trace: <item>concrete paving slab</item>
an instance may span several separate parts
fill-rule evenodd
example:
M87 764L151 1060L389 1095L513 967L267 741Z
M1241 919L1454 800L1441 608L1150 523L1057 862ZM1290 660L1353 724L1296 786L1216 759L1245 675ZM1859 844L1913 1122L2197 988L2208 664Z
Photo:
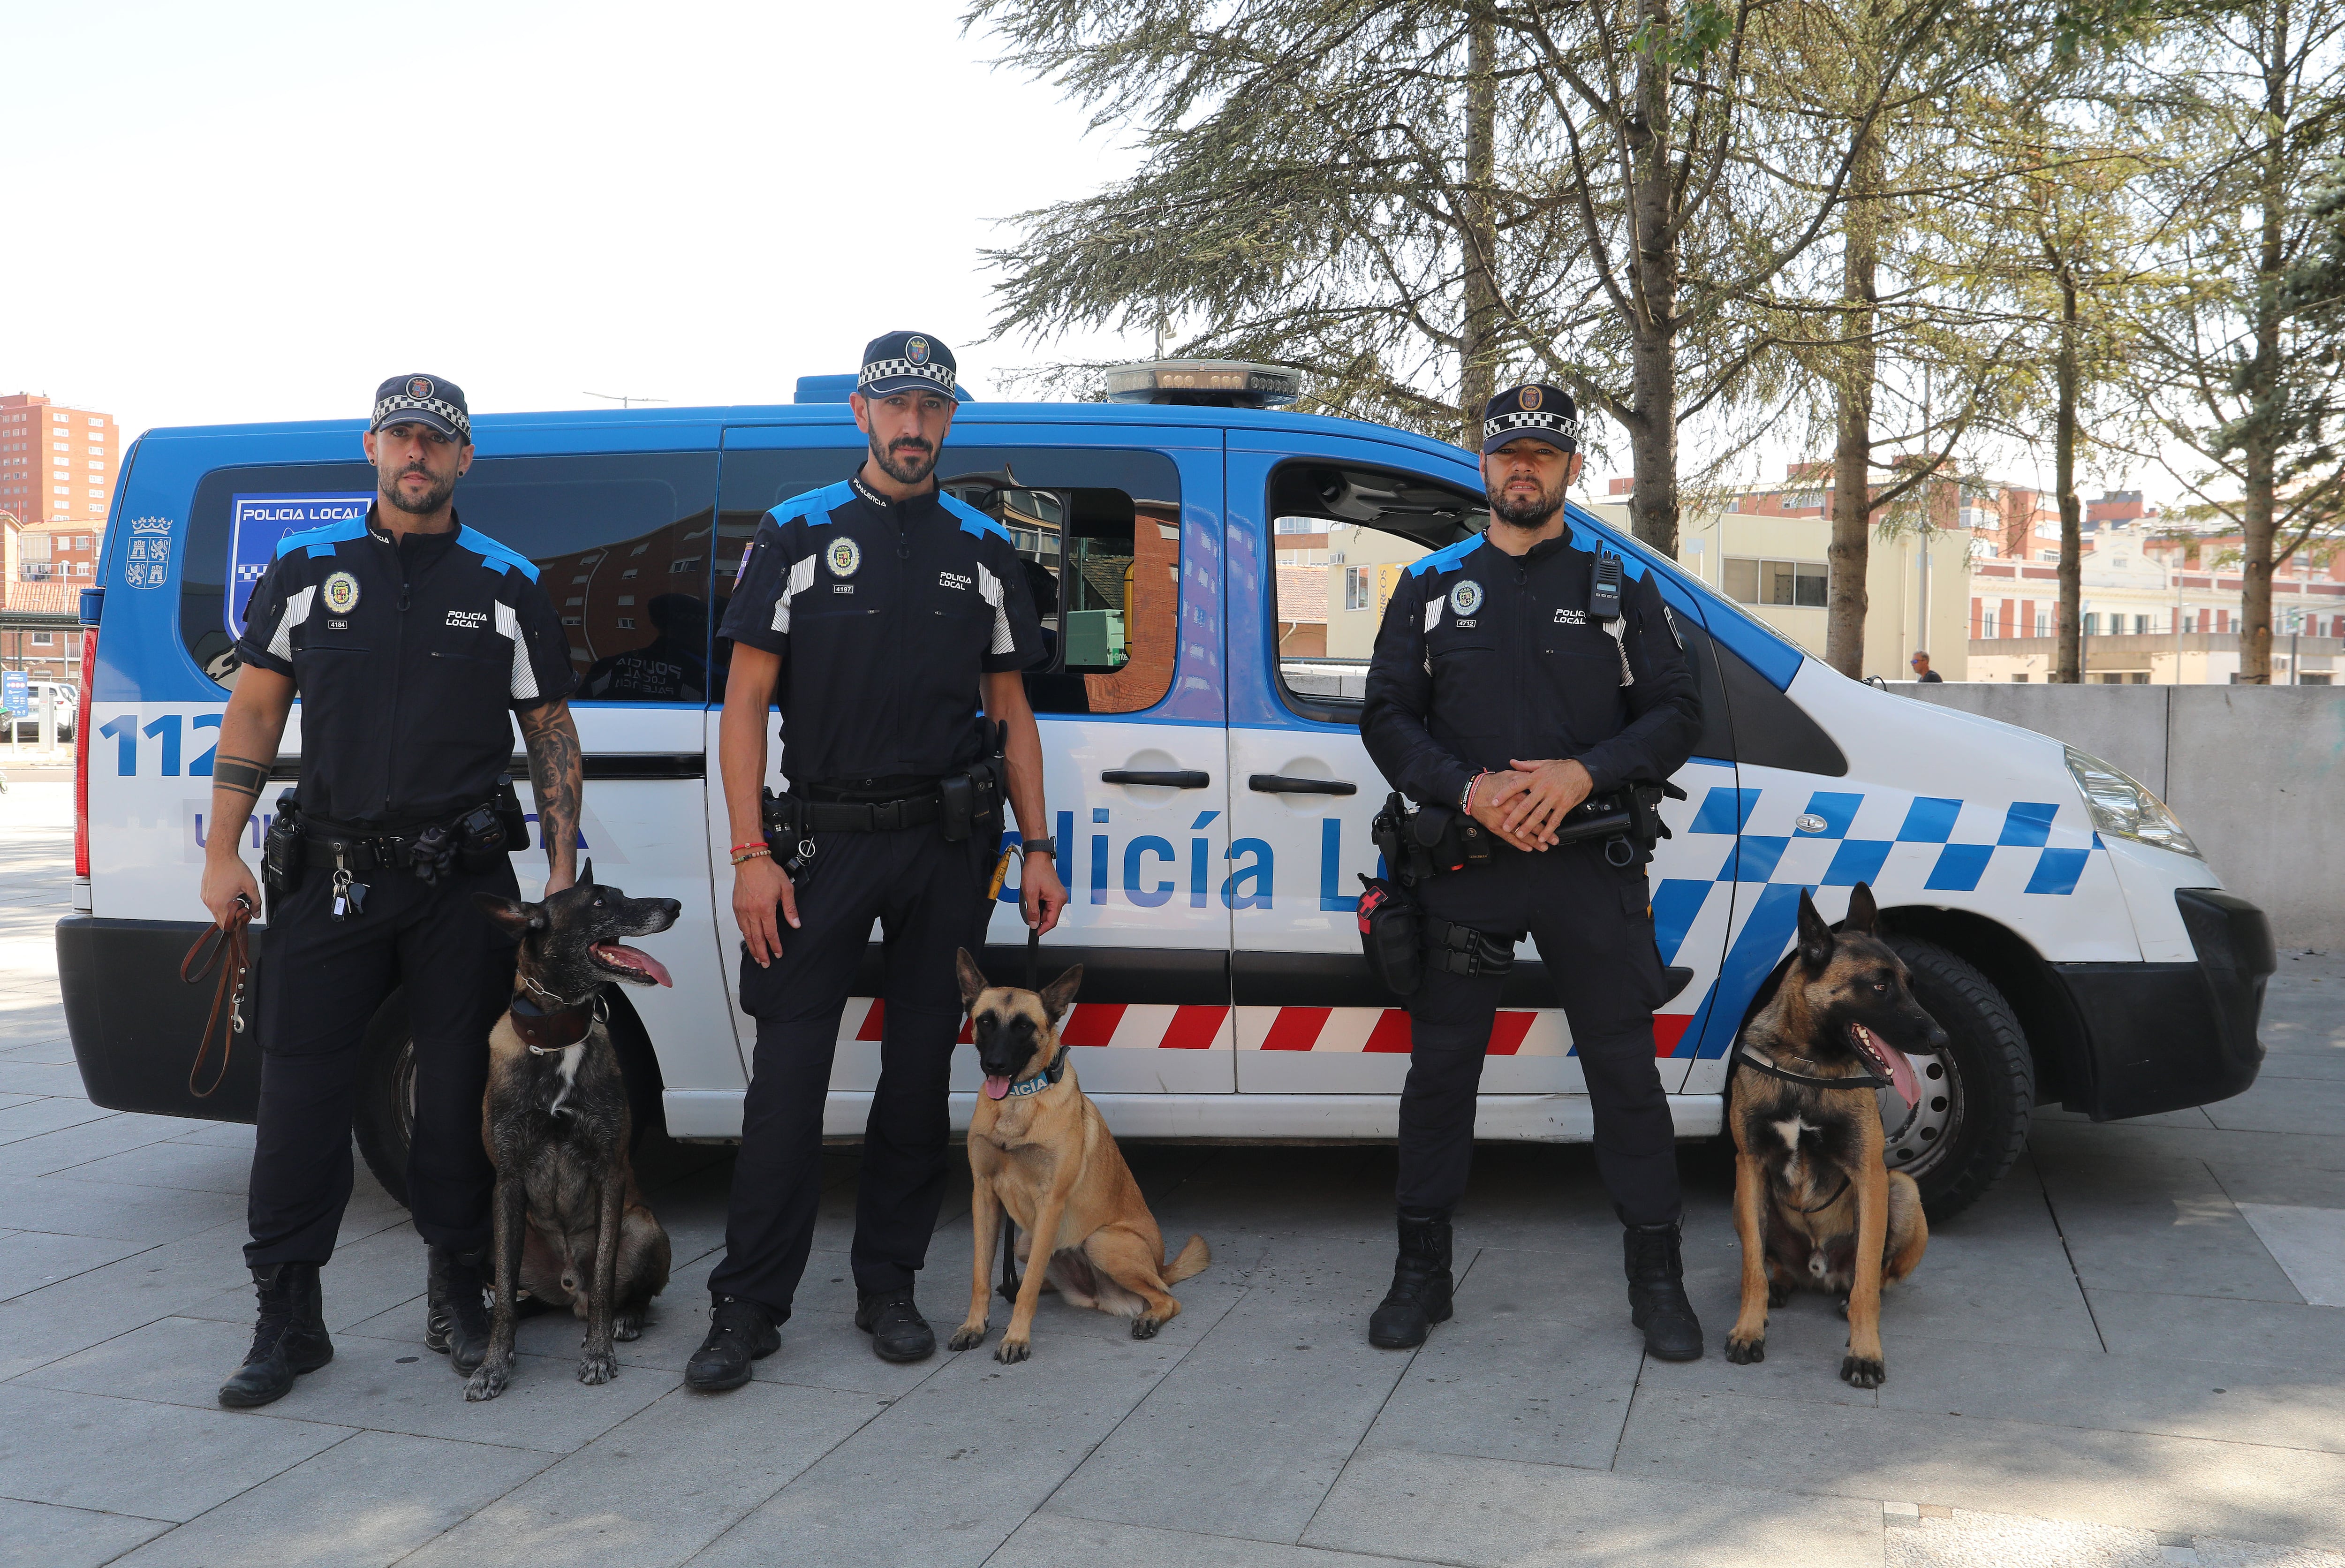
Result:
M2260 1081L2242 1095L2208 1107L2208 1115L2218 1128L2233 1130L2330 1135L2345 1124L2345 1081L2277 1077L2268 1082Z
M405 1303L422 1299L427 1288L428 1248L409 1225L402 1223L337 1247L332 1260L320 1272L324 1314L330 1332L370 1332L361 1325ZM250 1326L256 1310L253 1286L239 1252L236 1281L213 1296L188 1306L180 1315ZM423 1323L421 1308L413 1317L413 1337L420 1340Z
M2345 1082L2345 1049L2329 1044L2292 1051L2269 1053L2259 1071L2258 1082L2308 1079L2330 1082Z
M39 1063L0 1062L0 1091L86 1101L86 1088L77 1067Z
M37 1040L14 1048L6 1054L13 1061L68 1064L76 1061L69 1036L61 1034L46 1040Z
M1697 1361L1678 1364L1646 1359L1638 1376L1639 1392L1725 1393L1757 1399L1781 1399L1828 1404L1870 1406L1876 1402L1874 1391L1853 1389L1836 1375L1846 1348L1847 1329L1832 1299L1802 1293L1770 1313L1765 1361L1740 1366L1726 1361L1721 1348L1739 1308L1730 1298L1718 1303L1696 1302L1704 1328L1705 1354ZM1915 1337L1901 1329L1893 1291L1884 1308L1883 1343L1893 1367L1909 1352ZM1618 1328L1633 1334L1623 1311Z
M248 1190L251 1157L250 1150L188 1143L173 1138L149 1141L118 1154L105 1156L53 1174L59 1179L226 1193L242 1197Z
M0 1148L59 1129L108 1119L118 1115L93 1105L79 1096L78 1084L71 1096L46 1092L16 1094L15 1105L0 1112ZM7 1064L0 1064L0 1084L5 1084L8 1071Z
M1639 1392L1615 1467L1623 1475L1856 1498L1912 1499L2041 1517L2307 1545L2345 1539L2345 1454L1945 1415L1923 1419L1905 1409L1855 1410L1718 1396L1706 1398Z
M25 1094L0 1094L0 1111L20 1105L32 1103L43 1097Z
M2100 1124L2044 1124L2032 1129L2029 1146L2040 1156L2072 1152L2093 1165L2117 1166L2135 1158L2259 1159L2277 1165L2294 1165L2330 1170L2345 1170L2345 1135L2187 1129L2137 1126L2127 1121Z
M170 1528L169 1522L119 1514L0 1498L0 1568L100 1568L128 1550Z
M2229 1360L2296 1369L2302 1374L2335 1378L2345 1372L2345 1325L2335 1308L2141 1292L2091 1290L2086 1295L2111 1352L2188 1359L2216 1352Z
M1161 1380L1183 1352L1172 1345L1061 1334L1038 1340L1035 1359L1006 1368L976 1350L955 1358L924 1384L840 1444L692 1560L702 1568L789 1562L794 1568L916 1562L930 1568L982 1563Z
M1351 1462L1303 1538L1303 1544L1396 1558L1434 1553L1441 1562L1491 1568L1677 1565L1799 1564L1801 1568L1876 1568L1882 1558L1879 1503L1833 1497L1799 1497L1461 1456L1378 1453Z
M121 1561L124 1568L208 1568L228 1563L242 1568L388 1568L553 1461L543 1452L364 1431L147 1543Z
M2154 1290L2211 1297L2295 1302L2299 1294L2204 1163L2197 1160L2131 1160L2120 1166L2091 1164L2062 1156L2038 1159L2078 1279L2089 1289Z
M176 1521L190 1519L350 1437L349 1426L287 1420L243 1423L230 1412L175 1408L135 1400L10 1384L0 1387L0 1493L29 1501ZM190 1463L142 1463L140 1456L188 1455Z
M154 1247L0 1303L0 1379L15 1377L159 1319L217 1293L243 1270L231 1243L208 1234Z
M1403 1568L1417 1560L1354 1553L1080 1519L1043 1512L1032 1514L987 1562L988 1568L1095 1568L1103 1562L1144 1564L1149 1568Z
M1609 1469L1643 1362L1641 1344L1627 1324L1576 1326L1538 1319L1461 1312L1457 1318L1433 1329L1425 1346L1416 1353L1386 1352L1406 1369L1361 1441L1360 1451L1446 1452L1599 1469Z
M1053 1510L1094 1519L1289 1543L1295 1541L1407 1367L1407 1358L1368 1346L1365 1331L1375 1297L1254 1288L1246 1295L1073 1475L1053 1498Z
M2204 1162L2234 1203L2242 1207L2253 1204L2293 1206L2345 1210L2345 1169L2328 1169L2262 1156L2231 1158L2217 1154Z
M187 1121L182 1124L184 1129L168 1141L212 1144L219 1146L239 1148L249 1154L254 1143L255 1128L249 1124L220 1122Z
M1884 1540L1886 1568L1968 1568L1989 1563L2046 1564L2065 1568L2172 1568L2177 1563L2223 1564L2225 1568L2345 1568L2345 1555L2303 1547L2278 1546L2102 1525L2033 1519L1953 1508L1891 1523Z
M684 1563L841 1441L888 1409L871 1395L755 1383L723 1396L701 1396L678 1388L482 1510L407 1560L402 1568L472 1568L496 1562L560 1563L573 1568L662 1568Z
M248 1423L332 1421L350 1427L561 1453L575 1451L678 1385L679 1380L648 1369L624 1369L610 1383L591 1389L575 1381L575 1361L521 1357L508 1391L495 1400L469 1404L447 1359L420 1345L337 1334L335 1361L300 1379L293 1391L273 1404L233 1415ZM150 1405L216 1410L216 1389L240 1363L251 1339L250 1328L174 1316L20 1378L5 1387L103 1392Z
M2241 1203L2237 1207L2309 1305L2345 1308L2345 1208Z
M83 1237L36 1231L17 1231L0 1237L0 1298L11 1298L54 1284L142 1250L140 1244L116 1239Z
M125 1114L115 1114L0 1145L0 1179L38 1177L66 1171L118 1153L163 1140L171 1129L168 1119Z

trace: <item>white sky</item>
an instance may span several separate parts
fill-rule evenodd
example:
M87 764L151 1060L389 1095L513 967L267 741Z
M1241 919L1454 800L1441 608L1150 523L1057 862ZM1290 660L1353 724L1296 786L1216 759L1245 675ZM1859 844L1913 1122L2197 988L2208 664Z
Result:
M130 433L156 425L361 415L381 378L421 369L457 381L477 412L604 406L584 392L628 393L688 403L788 402L798 374L852 372L867 339L897 327L928 331L955 347L964 378L991 394L1000 370L1069 351L986 344L990 274L976 253L1008 238L993 220L1098 187L1129 163L1051 87L987 66L998 46L960 34L954 0L830 5L476 0L463 5L109 0L0 0L0 44L11 90L0 150L0 392L27 391L116 413ZM1076 349L1148 352L1140 336Z

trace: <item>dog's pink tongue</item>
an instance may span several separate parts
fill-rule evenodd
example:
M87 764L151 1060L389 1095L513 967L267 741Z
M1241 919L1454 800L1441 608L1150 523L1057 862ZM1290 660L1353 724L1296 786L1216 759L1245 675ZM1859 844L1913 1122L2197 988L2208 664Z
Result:
M989 1099L999 1101L1007 1095L1010 1084L1010 1076L1003 1074L989 1074L984 1081L984 1092Z
M639 950L615 943L598 943L594 950L608 961L633 968L648 975L662 986L672 986L672 978L666 967L654 957Z
M1910 1105L1918 1105L1920 1099L1918 1077L1906 1055L1877 1034L1870 1034L1871 1043L1888 1063L1895 1092Z

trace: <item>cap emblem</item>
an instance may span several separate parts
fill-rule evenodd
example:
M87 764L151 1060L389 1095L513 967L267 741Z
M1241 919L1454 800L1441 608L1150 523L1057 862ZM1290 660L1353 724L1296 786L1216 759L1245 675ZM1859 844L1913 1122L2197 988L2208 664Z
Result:
M928 362L930 351L929 344L923 337L914 336L908 341L905 350L905 358L913 365L918 366Z
M1477 611L1484 599L1484 590L1478 583L1470 579L1464 579L1453 585L1448 598L1454 614L1459 616L1471 616Z
M347 613L358 603L360 596L360 585L355 575L347 571L336 571L326 578L320 587L320 595L328 609L338 615Z
M1519 400L1521 408L1526 411L1536 411L1540 408L1543 398L1543 392L1541 388L1536 385L1528 385L1520 390Z
M840 577L851 576L860 566L860 548L852 537L841 536L832 541L827 546L825 553L826 563L833 575Z
M407 392L410 396L421 400L431 399L434 391L433 383L429 377L418 376L411 379L407 383Z

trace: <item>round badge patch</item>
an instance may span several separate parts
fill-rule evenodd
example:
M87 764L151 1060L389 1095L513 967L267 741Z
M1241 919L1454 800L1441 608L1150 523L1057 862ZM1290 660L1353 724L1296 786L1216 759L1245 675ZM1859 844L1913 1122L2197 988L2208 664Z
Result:
M825 553L826 563L833 575L840 577L851 576L860 565L860 546L851 538L843 536L831 541Z
M429 378L419 376L411 379L407 385L407 391L410 396L420 400L428 399L431 396L434 390L434 384Z
M1471 616L1477 612L1484 598L1484 592L1480 585L1473 580L1462 580L1454 585L1449 596L1453 614L1461 616Z
M1527 412L1535 412L1540 408L1543 399L1542 389L1535 385L1522 387L1519 396L1520 407Z
M927 363L930 354L930 346L923 337L914 336L908 341L904 355L909 362L916 366Z
M336 614L345 614L358 603L360 596L360 585L353 575L346 571L337 571L328 576L321 585L320 594L327 608Z

